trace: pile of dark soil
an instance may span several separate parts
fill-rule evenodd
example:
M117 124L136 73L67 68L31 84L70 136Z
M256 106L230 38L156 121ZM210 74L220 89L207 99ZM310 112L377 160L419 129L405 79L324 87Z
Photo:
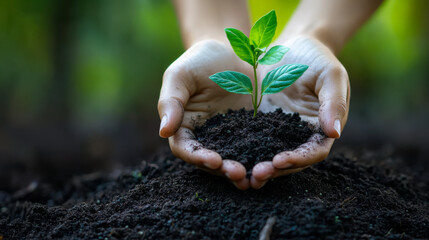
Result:
M161 154L149 161L143 161L139 167L119 170L112 174L94 174L73 178L63 189L55 190L48 185L34 184L13 194L0 192L0 235L5 239L50 239L54 238L83 239L257 239L268 219L272 217L277 218L272 227L271 239L422 239L429 238L429 207L426 182L415 182L411 176L400 174L392 169L362 164L358 155L352 159L336 154L324 161L299 173L273 180L260 190L239 191L227 181L200 171L167 153ZM386 159L371 159L375 162L385 162Z
M253 119L253 110L247 111L243 109L235 111L230 110L225 114L219 114L209 119L202 126L195 128L195 134L199 142L205 147L219 153L223 159L228 159L235 160L243 164L249 172L257 163L264 161L271 161L275 155L281 152L294 149L306 142L314 133L311 125L307 122L300 119L299 113L289 114L284 114L280 108L275 111L267 113L258 112L257 116Z

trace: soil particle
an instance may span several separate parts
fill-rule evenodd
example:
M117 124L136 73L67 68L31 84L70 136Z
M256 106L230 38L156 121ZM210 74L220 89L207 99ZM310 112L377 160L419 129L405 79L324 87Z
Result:
M13 193L0 192L0 236L7 239L257 239L270 217L277 219L272 226L271 239L429 239L429 206L427 193L418 186L428 184L414 181L412 176L401 174L389 168L363 164L360 155L349 158L337 154L301 172L273 180L260 190L241 191L225 180L199 170L166 152L129 169L120 169L113 175L106 174L76 177L61 189L50 188L45 184L40 184L45 190L39 191L37 187L20 195L18 199L13 199ZM381 163L389 160L375 157L372 162Z
M258 112L257 116L253 119L253 111L248 111L241 109L236 111L230 110L225 114L219 114L209 119L201 126L195 128L195 134L198 141L206 148L214 151L220 154L223 159L228 159L235 160L242 163L249 172L257 163L265 161L271 161L275 155L281 152L295 149L302 144L307 142L310 137L315 133L309 123L300 119L299 113L285 114L280 108L273 112L266 113Z

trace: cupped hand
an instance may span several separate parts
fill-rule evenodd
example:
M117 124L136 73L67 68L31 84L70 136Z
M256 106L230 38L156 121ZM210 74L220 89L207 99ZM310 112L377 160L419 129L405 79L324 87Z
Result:
M185 161L213 174L224 176L228 179L238 188L243 190L250 187L250 181L246 177L246 168L238 162L231 160L223 160L218 153L204 148L195 138L193 131L195 126L200 124L217 113L222 112L228 109L251 108L251 99L249 95L244 95L227 92L208 78L215 73L228 70L240 72L251 77L251 67L237 57L230 46L216 40L205 40L194 45L168 67L164 74L162 87L158 104L158 111L161 119L160 136L169 139L170 147L174 155Z
M322 42L310 37L301 36L272 45L282 44L290 48L283 59L278 64L266 66L259 65L258 79L262 82L263 77L272 69L285 64L296 63L308 65L308 70L292 85L279 93L265 96L260 109L264 111L271 111L279 107L288 112L298 112L304 120L308 121L317 128L321 127L326 137L319 134L313 135L308 142L294 150L282 152L276 155L272 161L262 162L254 166L250 183L252 188L259 189L270 179L300 171L309 166L325 159L329 153L335 138L339 138L342 130L347 120L349 106L350 92L349 80L346 70L330 50Z

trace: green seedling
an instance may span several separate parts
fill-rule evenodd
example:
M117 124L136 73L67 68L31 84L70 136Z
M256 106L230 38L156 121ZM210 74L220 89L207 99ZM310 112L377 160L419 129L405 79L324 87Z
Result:
M274 9L267 14L260 18L251 28L249 37L237 29L229 28L225 29L226 35L236 55L242 60L248 63L253 67L254 79L254 89L249 77L239 72L231 71L218 72L211 76L209 78L224 89L230 92L240 94L251 94L254 113L253 117L255 117L264 95L277 93L290 86L308 69L308 65L298 64L287 64L276 68L268 73L264 78L261 87L260 97L258 99L258 83L256 71L259 64L266 65L270 65L278 63L289 49L288 47L280 45L273 46L267 51L268 47L272 42L277 26L277 19Z
M207 198L204 199L200 197L199 196L198 192L195 193L195 198L202 202L208 202L211 201Z
M137 179L140 179L142 177L142 173L140 171L136 170L132 172L132 176Z
M340 216L335 216L335 224L340 224L341 222L340 218L338 217Z

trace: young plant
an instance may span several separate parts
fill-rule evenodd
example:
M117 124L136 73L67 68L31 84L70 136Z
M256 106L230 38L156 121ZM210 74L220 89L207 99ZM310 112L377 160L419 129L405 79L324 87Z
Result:
M218 72L208 77L221 87L229 92L241 94L251 94L254 111L253 117L255 117L264 95L277 93L290 86L307 70L308 66L300 64L289 64L278 67L268 73L264 78L261 87L260 97L258 99L258 83L256 71L259 64L266 65L270 65L278 63L290 48L280 45L272 46L267 52L268 47L272 41L277 27L277 19L274 9L267 14L260 18L253 26L250 31L250 36L248 37L239 30L232 28L226 28L225 31L228 39L234 51L240 59L248 63L253 67L254 79L254 89L249 77L239 72L231 71Z

